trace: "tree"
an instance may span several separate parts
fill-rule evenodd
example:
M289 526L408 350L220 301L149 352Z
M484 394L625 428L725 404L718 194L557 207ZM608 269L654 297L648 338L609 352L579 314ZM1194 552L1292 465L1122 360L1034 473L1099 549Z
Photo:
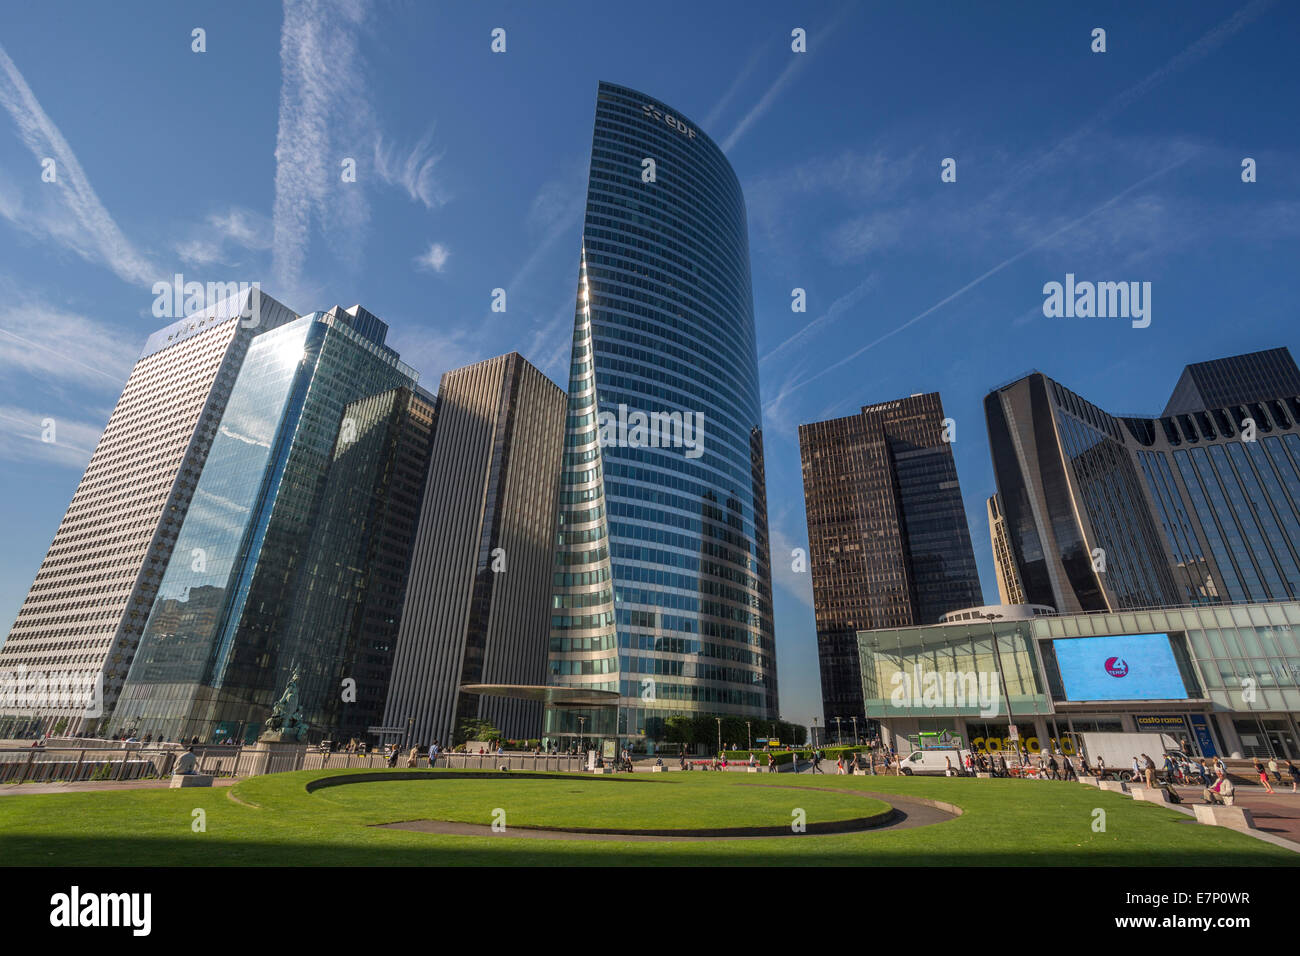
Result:
M692 720L688 715L677 714L666 717L665 724L667 739L671 742L683 744L693 744L695 740L693 731Z
M454 737L453 744L460 744L470 740L487 741L502 737L501 732L488 720L476 718L462 718L458 723Z

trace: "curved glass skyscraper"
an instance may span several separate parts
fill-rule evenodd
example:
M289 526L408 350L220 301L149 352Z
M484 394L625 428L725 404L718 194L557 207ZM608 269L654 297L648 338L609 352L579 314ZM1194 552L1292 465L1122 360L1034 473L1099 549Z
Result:
M582 733L631 741L664 739L668 716L704 713L773 719L778 712L758 377L745 206L737 178L718 146L682 114L637 91L601 82L598 92L575 320L549 656L550 683L618 691L617 725L612 709L549 713L548 736Z

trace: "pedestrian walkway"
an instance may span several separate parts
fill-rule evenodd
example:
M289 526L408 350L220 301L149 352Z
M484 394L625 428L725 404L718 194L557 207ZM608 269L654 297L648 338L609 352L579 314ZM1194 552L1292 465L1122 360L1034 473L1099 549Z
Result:
M127 790L166 789L170 787L170 778L128 781L62 782L23 784L8 784L0 785L0 796L19 795L33 795ZM214 779L213 785L219 787L227 787L239 782L243 778L223 777Z

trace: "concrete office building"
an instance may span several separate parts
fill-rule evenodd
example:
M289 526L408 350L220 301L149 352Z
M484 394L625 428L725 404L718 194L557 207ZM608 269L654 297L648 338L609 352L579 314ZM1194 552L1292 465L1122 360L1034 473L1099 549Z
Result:
M374 590L402 587L400 562L359 567L373 553L365 520L378 521L373 495L384 490L394 444L373 427L385 416L357 406L358 400L416 386L416 375L384 341L388 327L359 306L306 315L258 336L249 347L176 540L173 558L162 571L157 604L147 622L109 729L179 739L254 741L291 676L298 675L298 699L314 740L330 734L351 662L344 657L356 647L357 629L349 618ZM427 407L416 419L428 420Z
M994 494L987 499L986 507L1000 601L1004 605L1017 605L1025 603L1024 590L1012 554L1005 521L998 495Z
M857 722L866 726L861 704L857 631L937 623L946 612L980 603L982 595L951 445L945 438L946 421L938 392L863 407L856 415L800 426L799 432L825 724Z
M1202 395L1237 398L1237 403L1150 418L1113 416L1039 372L993 391L985 400L991 452L1011 559L1028 601L1055 606L1062 612L1177 605L1275 601L1300 597L1300 395L1275 391L1295 385L1289 351L1280 349L1187 367L1172 404L1182 408ZM1224 374L1239 375L1234 391Z
M511 353L444 374L440 384L429 466L383 721L385 726L408 731L410 743L451 742L461 718L487 719L508 738L536 737L542 722L542 699L463 693L462 685L541 685L545 684L548 623L566 399L563 391L517 353Z
M922 745L922 735L947 732L979 751L1015 750L1009 727L1014 724L1023 746L1033 753L1052 745L1073 753L1075 736L1082 732L1163 732L1183 742L1192 754L1300 759L1300 602L1285 602L1056 615L1041 609L972 609L1004 615L991 623L981 614L953 613L951 623L936 626L865 631L859 634L865 712L880 723L884 736L901 752Z
M5 643L0 648L0 673L21 671L80 675L92 683L102 678L102 714L112 714L193 494L250 343L261 334L297 318L292 311L254 288L227 298L151 334L126 383ZM58 726L66 733L99 730L102 717L88 715L84 705L6 716L0 706L0 736L43 733Z
M568 746L580 732L632 747L664 740L673 714L719 714L773 718L778 710L758 375L745 204L738 180L721 150L699 126L653 97L610 83L600 83L597 98L575 317L549 662L551 684L618 693L618 708L559 711L545 735Z

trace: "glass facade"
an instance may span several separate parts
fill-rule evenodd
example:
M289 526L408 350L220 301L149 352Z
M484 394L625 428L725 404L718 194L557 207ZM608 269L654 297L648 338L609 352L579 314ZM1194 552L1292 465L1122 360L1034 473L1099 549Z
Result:
M1235 406L1209 408L1157 418L1114 418L1047 377L1037 373L990 394L985 402L995 473L1003 506L1009 555L1024 584L1025 599L1067 611L1274 601L1300 597L1300 397L1284 394ZM1241 386L1253 395L1276 378L1254 376ZM1243 367L1232 358L1224 368Z
M756 351L744 201L736 177L716 144L679 113L636 91L603 82L598 91L574 331L551 623L549 681L620 693L615 726L600 726L611 711L593 711L584 733L662 740L668 715L689 712L775 717L777 700ZM633 430L609 441L603 415L630 421L635 414L697 424L692 437L677 424L679 442L641 441ZM576 721L557 711L572 727L548 727L547 734L578 733ZM655 161L652 181L643 178L646 158Z
M1264 401L1281 396L1300 396L1300 371L1287 348L1277 348L1236 356L1217 359L1186 366L1161 417Z
M910 687L900 675L935 674L940 688L953 679L1000 668L992 652L992 634L996 632L1013 715L1026 737L1037 726L1039 737L1063 738L1069 732L1162 730L1187 739L1197 753L1300 758L1296 720L1300 718L1300 602L1284 602L1039 616L1029 621L869 631L859 633L864 703L867 713L898 734L947 729L959 734L1000 736L971 700L900 693ZM1135 635L1168 635L1186 696L1158 701L1140 699L1078 702L1066 700L1051 641ZM991 718L1005 734L1006 711L1003 707Z
M168 738L253 739L295 669L307 721L318 729L330 719L325 703L338 695L347 638L336 616L340 602L357 601L358 579L339 582L334 557L356 551L355 525L342 514L332 514L322 527L321 508L335 459L351 459L340 444L358 440L357 422L344 422L345 409L360 398L415 384L415 376L383 342L377 319L361 310L312 314L257 337L250 346L176 541L114 719L121 728ZM351 501L355 507L370 507L370 498Z
M799 426L800 450L810 552L825 727L867 716L860 710L859 661L856 633L859 629L936 623L948 612L982 603L982 595L946 422L939 393L929 393L863 407L857 415Z

